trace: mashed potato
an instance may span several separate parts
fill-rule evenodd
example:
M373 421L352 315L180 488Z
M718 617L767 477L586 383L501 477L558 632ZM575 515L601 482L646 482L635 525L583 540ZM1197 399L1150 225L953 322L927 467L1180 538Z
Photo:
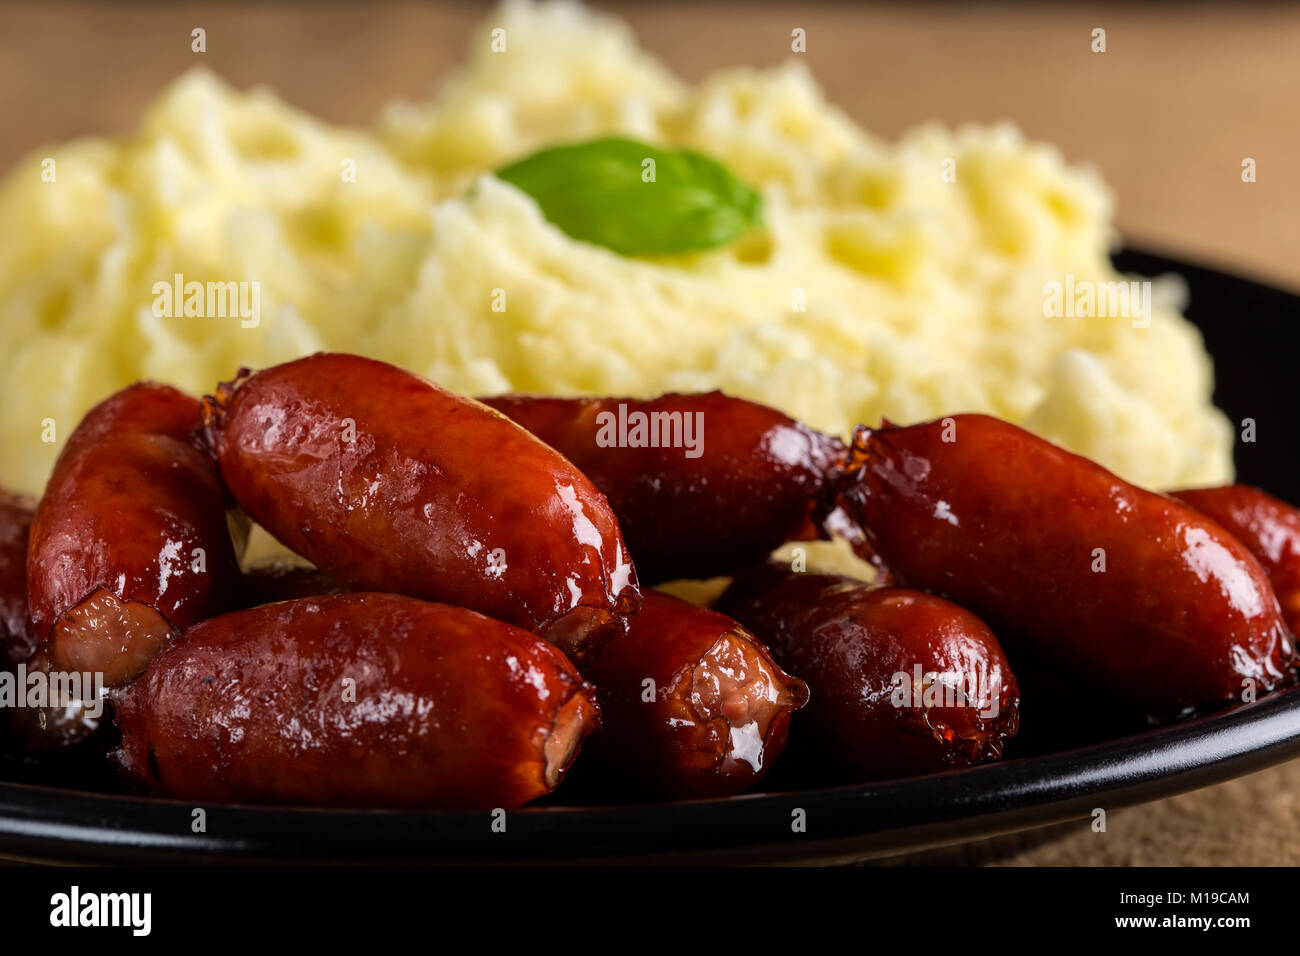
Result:
M355 351L394 361L462 392L650 393L716 387L777 406L815 426L844 434L858 421L912 421L963 410L1004 416L1153 488L1224 481L1231 477L1231 426L1211 404L1211 366L1196 330L1180 316L1175 292L1158 286L1148 327L1121 318L1045 317L1045 282L1115 280L1106 254L1114 239L1109 195L1095 177L1009 127L913 130L894 143L872 137L826 101L797 56L778 70L727 70L689 87L639 50L623 26L569 5L509 5L495 12L470 39L469 64L426 103L394 105L370 131L332 127L289 107L267 91L234 91L206 72L190 72L162 93L134 134L119 140L85 140L38 152L12 171L0 189L0 382L0 483L39 491L59 446L87 408L123 384L152 377L201 393L242 365L264 366L322 348ZM720 160L764 195L766 227L728 247L666 260L632 259L571 239L549 224L529 197L490 175L491 170L549 144L609 133L700 150ZM236 317L158 315L155 287L179 274L185 282L258 283L261 316L254 327ZM504 29L505 52L491 50L494 28Z

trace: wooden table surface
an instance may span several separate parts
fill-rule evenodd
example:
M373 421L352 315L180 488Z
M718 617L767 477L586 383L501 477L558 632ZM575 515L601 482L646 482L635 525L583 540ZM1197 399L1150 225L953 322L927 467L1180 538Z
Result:
M1016 121L1030 136L1058 144L1068 159L1097 165L1117 195L1119 228L1130 239L1300 289L1300 9L1291 5L879 5L786 3L608 4L629 20L648 49L690 80L726 65L777 63L788 55L791 29L807 30L807 62L834 101L873 131L890 137L920 121ZM268 83L289 101L334 122L368 123L392 97L419 98L461 57L466 30L486 9L474 4L368 3L58 3L21 1L0 4L0 169L42 144L82 134L128 131L159 88L201 58L190 51L190 30L204 26L209 46L201 61L237 85ZM1191 794L1113 813L1106 834L1094 834L1085 822L1050 844L1020 851L1011 863L1300 864L1300 761ZM1107 31L1107 53L1090 52L1091 30ZM1257 160L1257 182L1241 182L1244 157Z

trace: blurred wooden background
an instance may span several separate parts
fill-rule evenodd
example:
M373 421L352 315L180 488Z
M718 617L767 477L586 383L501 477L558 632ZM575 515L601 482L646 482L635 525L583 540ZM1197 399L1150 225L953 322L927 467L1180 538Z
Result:
M807 30L807 62L834 101L875 132L891 136L923 119L949 122L1014 120L1032 137L1057 143L1069 160L1094 163L1117 194L1119 227L1132 240L1300 288L1300 6L1275 4L1117 5L975 4L599 3L627 18L648 48L690 80L721 66L776 63L788 56L791 29ZM332 121L367 124L392 97L420 98L462 55L467 27L491 9L482 5L402 2L339 3L19 2L0 3L0 169L42 144L80 134L127 131L162 85L199 60L237 85L268 83L289 101ZM1107 834L1092 834L1086 823L1049 845L1023 850L1011 862L1300 864L1300 766L1299 762L1203 791L1111 814ZM207 29L207 54L190 52L190 31L198 25ZM1091 30L1107 30L1107 53L1090 52ZM1256 159L1258 182L1241 182L1241 161Z

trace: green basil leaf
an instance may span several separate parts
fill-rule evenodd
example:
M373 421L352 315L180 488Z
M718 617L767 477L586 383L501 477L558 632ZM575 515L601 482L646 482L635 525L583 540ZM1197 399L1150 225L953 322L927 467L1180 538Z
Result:
M625 138L606 138L548 148L502 169L496 175L533 197L548 220L575 239L601 245L627 256L677 253L711 248L733 241L762 221L762 197L713 159L691 151L661 149ZM648 180L649 160L653 160L653 182Z

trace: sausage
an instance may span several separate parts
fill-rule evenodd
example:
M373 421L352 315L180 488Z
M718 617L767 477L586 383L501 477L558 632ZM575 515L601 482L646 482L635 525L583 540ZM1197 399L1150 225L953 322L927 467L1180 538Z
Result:
M91 410L73 432L58 459L33 522L27 562L28 595L35 633L45 642L50 666L58 670L99 672L109 687L132 680L176 633L231 606L240 575L226 516L225 496L211 461L190 442L199 417L200 402L168 386L143 382L118 392Z
M1005 739L1015 735L1019 722L1019 693L1016 678L994 633L973 614L940 597L902 588L878 587L839 575L796 573L768 564L736 579L715 605L744 624L768 646L779 665L805 678L811 693L810 705L794 717L790 754L817 779L862 780L921 774L1000 758Z
M309 566L272 562L250 568L244 572L238 605L241 609L294 599L344 593L347 589L317 569Z
M26 580L26 562L30 528L34 513L34 503L27 498L0 489L0 670L8 669L29 659L35 651L38 643L36 632L32 627L29 613Z
M1300 632L1300 510L1258 488L1238 484L1228 486L1174 492L1175 496L1218 523L1240 540L1259 562L1267 573L1286 620L1293 634Z
M1239 698L1250 685L1259 693L1294 681L1295 647L1263 569L1240 542L1186 504L1130 485L1093 462L1067 452L1007 422L983 415L959 415L908 427L858 428L845 481L845 502L887 564L904 584L940 593L972 611L992 627L1014 659L1019 645L1046 658L1080 685L1080 695L1131 701L1157 719Z
M654 591L646 591L643 610L633 619L629 632L611 641L585 673L599 688L604 724L590 743L581 770L591 789L637 797L655 796L671 799L726 796L751 789L760 782L784 747L791 713L808 701L807 687L775 664L766 649L740 625L721 614Z
M482 399L549 444L580 468L610 500L644 583L682 578L705 578L730 575L764 559L784 542L801 537L810 520L817 523L831 507L832 488L825 474L841 460L846 452L840 439L812 430L774 409L715 391L701 394L669 394L647 400L624 398L556 398L510 395Z
M203 436L233 496L248 514L280 540L343 585L453 603L542 634L580 661L622 630L640 602L635 573L616 520L603 495L571 463L500 414L391 365L353 355L319 354L238 378L205 399Z
M0 735L9 750L11 745L10 737L24 750L30 749L25 739L33 729L40 734L39 717L26 707L26 665L35 653L39 642L30 621L26 584L26 559L30 528L35 504L25 497L0 489L0 673L13 682L13 698L4 697L0 704L4 708L0 728Z
M48 662L31 623L27 597L26 566L30 527L36 507L29 498L0 491L0 670L12 675L14 696L3 701L6 712L0 723L0 736L8 736L8 747L28 755L52 754L88 738L99 728L104 708L92 675L77 675L78 685L50 679ZM102 753L95 749L89 756L102 758Z
M188 630L162 653L140 680L114 693L122 744L112 756L130 778L157 793L199 801L370 808L490 809L515 807L554 790L600 716L593 689L555 647L530 633L468 610L392 594L352 593L287 601L215 617Z

